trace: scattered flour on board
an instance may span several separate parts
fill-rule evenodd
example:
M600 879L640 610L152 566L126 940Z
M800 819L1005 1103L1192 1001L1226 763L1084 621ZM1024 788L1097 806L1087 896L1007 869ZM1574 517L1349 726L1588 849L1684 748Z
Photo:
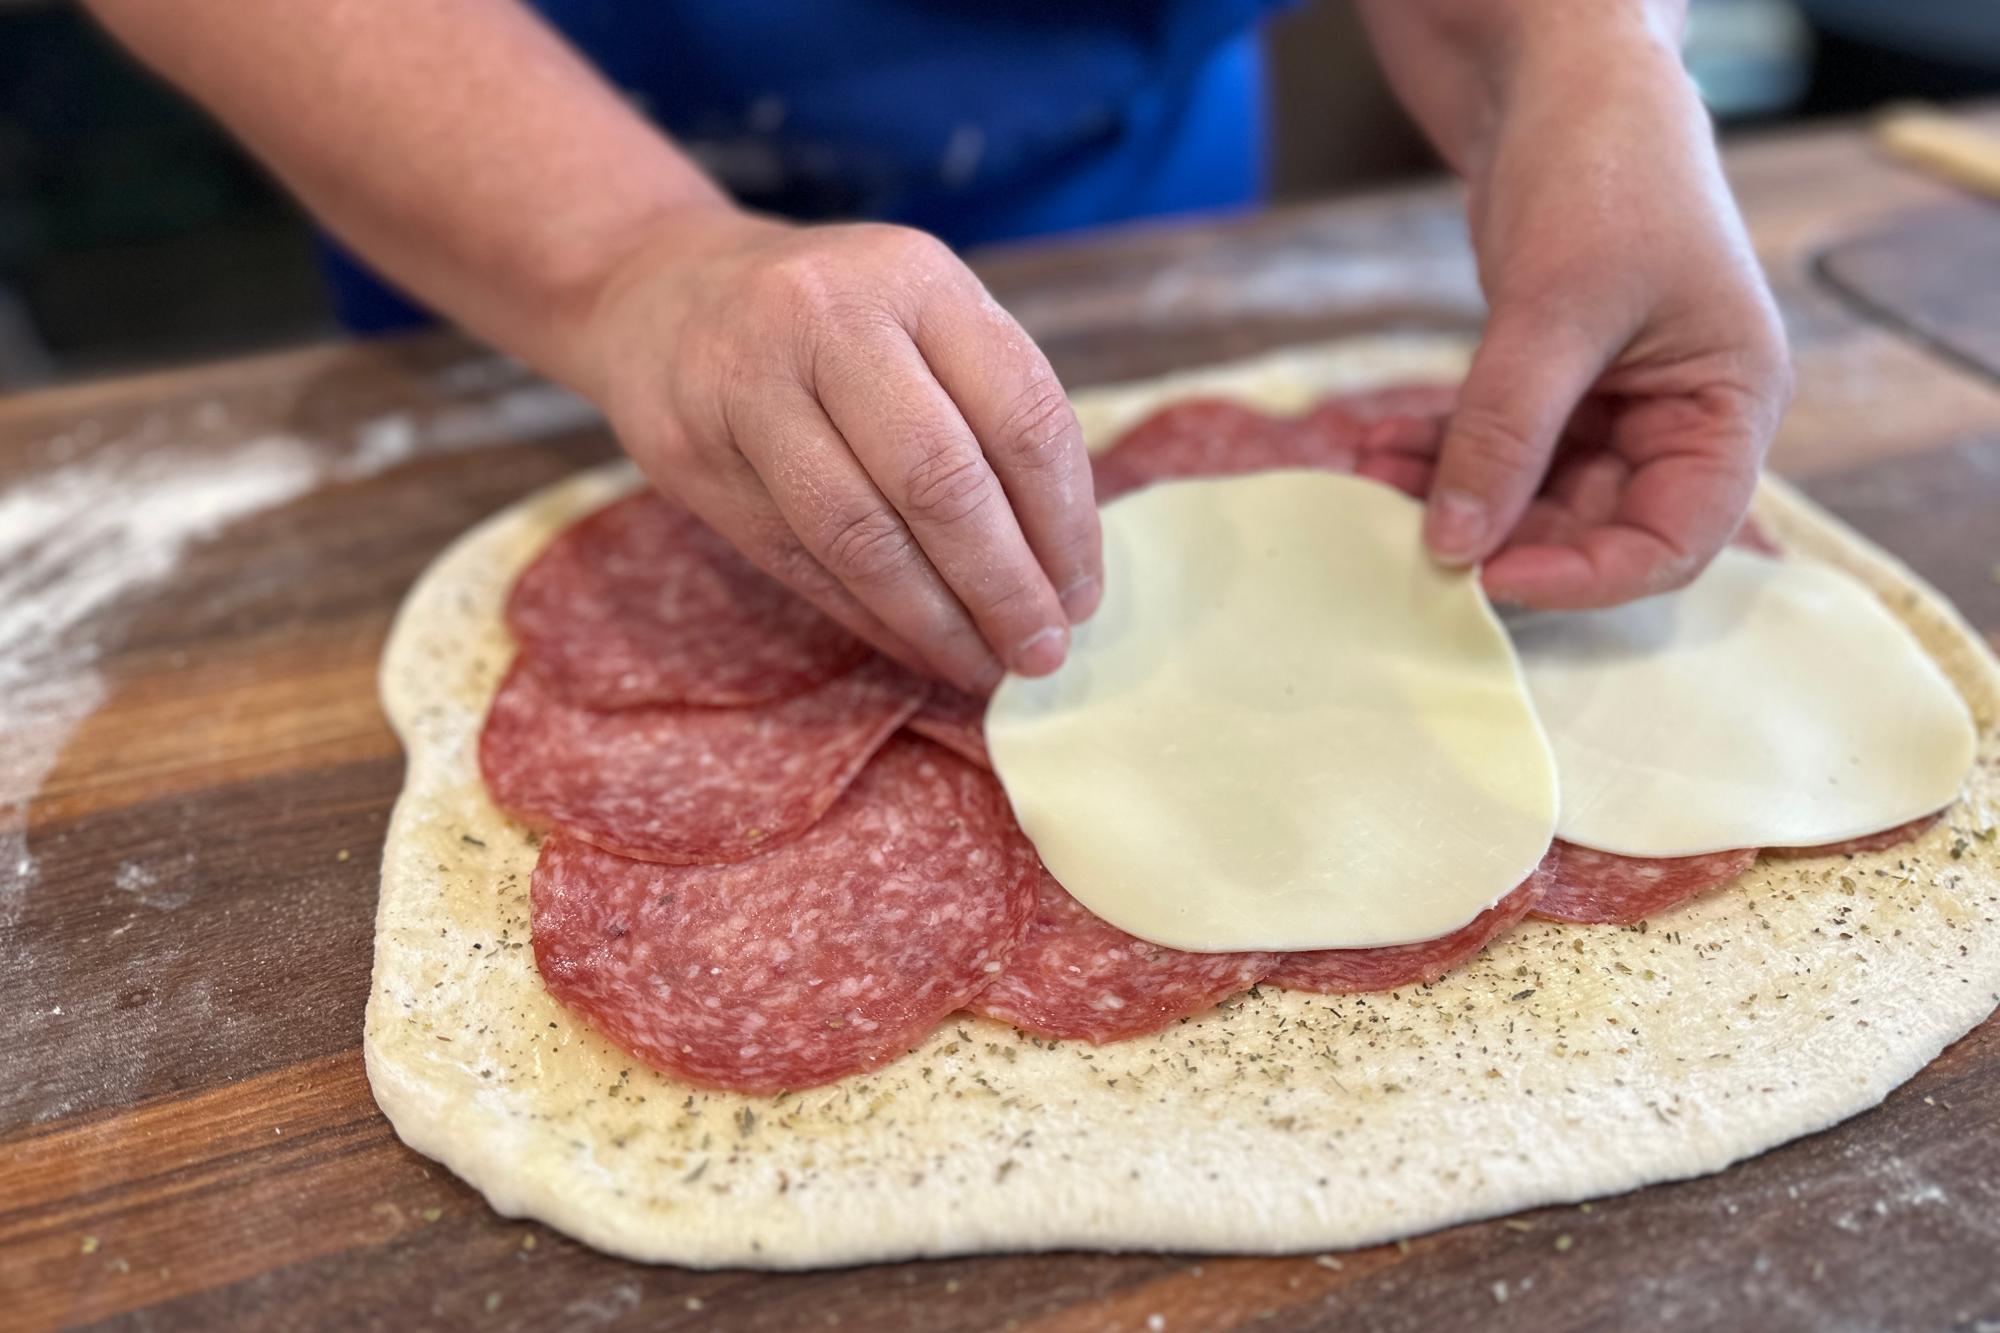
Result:
M134 452L113 447L87 461L28 481L0 495L0 734L8 739L0 764L0 887L0 930L17 920L35 869L23 832L26 804L36 794L72 729L104 699L104 682L94 667L100 644L79 630L122 598L169 575L187 546L245 515L292 499L313 485L320 471L308 446L295 438L274 436L251 441L228 454L160 448Z
M1475 316L1483 307L1474 256L1461 219L1426 213L1383 222L1398 238L1394 245L1342 243L1332 235L1306 235L1274 246L1254 237L1232 237L1223 242L1190 249L1159 269L1141 288L1137 304L1145 318L1169 323L1226 312L1234 318L1244 313L1309 318L1323 317L1330 311L1373 304L1406 307L1424 304Z
M455 452L502 442L523 442L544 438L593 424L600 419L590 403L558 387L543 383L531 383L491 393L489 397L447 407L421 420L409 412L392 413L366 420L356 427L353 450L330 472L333 480L353 480L373 475L422 454Z
M172 573L185 547L245 515L282 503L310 488L319 473L311 451L301 440L275 436L251 441L228 453L114 445L85 461L23 483L0 495L0 761L0 994L11 1013L5 1025L17 1047L25 1046L34 1029L79 1008L77 997L52 995L20 927L39 868L26 834L26 812L72 732L107 696L97 665L102 640L87 630L115 604ZM136 866L118 887L136 885ZM61 1113L58 1105L38 1108L43 1114Z
M162 420L151 419L85 461L22 483L0 495L0 732L8 741L0 762L0 908L0 927L9 922L36 867L20 836L25 805L35 795L71 730L103 700L103 682L93 669L102 638L80 632L113 603L170 575L185 548L260 510L284 504L320 483L363 480L425 453L453 452L498 443L530 441L591 424L597 415L585 401L552 385L532 383L499 390L484 399L446 407L421 420L413 413L386 414L360 423L344 456L282 433L251 438L229 447L177 448L163 441ZM194 424L206 434L227 423L219 403L205 403L196 411ZM495 358L459 363L485 373Z
M119 891L130 895L143 906L166 911L176 910L191 901L192 893L186 889L168 889L160 887L161 874L158 870L137 861L128 860L121 862L114 876L114 885ZM193 860L192 852L184 856L184 863L191 867Z
M172 415L157 413L79 459L0 491L0 989L10 1020L2 1025L20 1039L13 1015L44 1019L62 1012L58 999L43 992L29 947L17 932L41 868L26 833L26 813L76 727L105 701L107 690L97 659L116 640L118 608L172 575L186 550L249 515L283 505L321 484L361 480L421 455L533 440L590 425L597 416L585 401L551 385L519 381L522 371L500 358L475 356L445 371L455 385L487 395L426 414L393 413L362 422L344 447L323 448L283 432L231 439L229 415L223 404L210 401ZM130 861L120 864L110 888L144 906L171 911L188 902L188 892L163 884L158 869ZM101 428L87 421L47 443L43 455L61 463L99 443Z
M1240 322L1247 315L1281 319L1320 320L1331 311L1369 306L1428 311L1455 319L1476 320L1484 309L1475 264L1460 225L1417 224L1438 233L1433 250L1415 254L1384 254L1372 248L1303 241L1277 249L1256 248L1254 263L1245 254L1252 242L1238 238L1190 251L1163 265L1137 292L1133 303L1142 322L1163 328ZM1045 339L1101 326L1108 285L1086 279L1036 292L1011 294L1006 310Z
M1145 284L1138 299L1145 317L1170 322L1185 315L1216 310L1309 317L1348 305L1428 303L1450 309L1477 310L1479 298L1476 272L1470 255L1398 261L1363 252L1347 253L1313 249L1276 256L1278 261L1250 269L1211 257L1198 256L1165 268Z

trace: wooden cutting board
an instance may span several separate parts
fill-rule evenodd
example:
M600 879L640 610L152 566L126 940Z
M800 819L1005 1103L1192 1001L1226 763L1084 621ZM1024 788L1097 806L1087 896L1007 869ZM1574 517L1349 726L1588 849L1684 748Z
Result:
M33 1329L102 1319L155 1329L371 1327L877 1329L1487 1328L1973 1328L2000 1318L1993 1254L2000 1195L2000 1025L1989 1020L1873 1113L1715 1176L1321 1260L1075 1255L969 1259L789 1276L641 1268L593 1254L541 1228L497 1219L472 1192L398 1143L369 1098L358 1055L382 825L401 781L401 758L375 703L375 659L402 591L443 544L508 501L614 452L581 405L452 338L331 347L0 401L0 523L95 496L44 550L86 596L64 603L27 707L14 677L0 677L9 724L0 746L0 1191L0 1325ZM1746 143L1729 160L1797 343L1800 395L1774 454L1780 469L1947 592L1984 632L2000 633L2000 389L1894 321L1868 313L1821 280L1817 257L1955 199L1949 188L1880 159L1857 129ZM1282 212L1256 221L1155 228L986 256L981 270L1077 385L1126 378L1353 329L1474 327L1479 303L1453 195L1428 189ZM180 508L177 479L233 478L227 522ZM1954 307L2000 309L2000 266L1951 283Z
M1816 258L1817 274L1865 314L1922 342L1936 353L2000 384L2000 305L1982 276L2000 272L2000 201L1970 198L1895 216L1863 233L1831 245Z

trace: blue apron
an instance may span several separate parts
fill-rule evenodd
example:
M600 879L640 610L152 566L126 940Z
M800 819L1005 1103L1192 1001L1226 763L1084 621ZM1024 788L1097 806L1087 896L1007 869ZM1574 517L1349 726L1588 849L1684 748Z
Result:
M1237 207L1256 199L1263 185L1261 71L1253 24L1283 0L733 0L728 3L672 3L665 0L539 0L538 9L640 107L748 207L805 220L871 217L919 226L959 246L1175 212ZM330 241L322 247L338 315L357 332L389 331L425 323L429 318Z

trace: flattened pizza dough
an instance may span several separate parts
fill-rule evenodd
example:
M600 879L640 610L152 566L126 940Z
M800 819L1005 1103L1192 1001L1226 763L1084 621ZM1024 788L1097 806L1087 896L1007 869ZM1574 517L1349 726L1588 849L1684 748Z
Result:
M986 745L1020 822L1058 882L1096 915L1134 936L1169 948L1204 952L1373 948L1432 940L1462 928L1522 882L1547 852L1558 812L1554 762L1506 636L1471 571L1443 569L1423 553L1420 504L1380 483L1322 471L1287 470L1156 484L1104 508L1105 599L1096 616L1076 629L1069 659L1047 678L1006 677L986 712Z
M1842 567L1881 597L1968 702L1979 730L1981 762L1940 824L1887 854L1760 861L1736 886L1675 909L1647 931L1526 921L1438 983L1358 998L1259 989L1151 1038L1110 1046L1037 1042L989 1019L951 1020L916 1052L874 1074L785 1099L698 1092L647 1071L554 1002L541 985L527 941L533 837L491 806L475 768L479 724L513 651L499 616L512 577L564 524L637 483L622 466L583 475L497 515L443 554L409 594L384 658L383 699L410 757L386 846L365 1049L374 1093L404 1140L474 1184L502 1214L535 1217L604 1250L646 1261L795 1268L981 1251L1071 1248L1284 1252L1377 1243L1455 1223L1707 1172L1864 1111L1993 1010L2000 988L2000 668L1960 617L1905 569L1776 482L1759 495L1758 516L1792 557ZM1391 338L1308 348L1192 377L1078 395L1093 444L1175 395L1224 392L1270 410L1295 410L1323 392L1453 377L1465 364L1459 343ZM1772 976L1811 976L1777 998Z

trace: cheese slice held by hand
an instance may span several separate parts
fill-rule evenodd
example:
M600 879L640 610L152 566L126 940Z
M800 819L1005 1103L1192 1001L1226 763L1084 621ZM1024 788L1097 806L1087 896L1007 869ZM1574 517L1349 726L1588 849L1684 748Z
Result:
M986 715L987 746L1021 823L1057 880L1092 911L1123 930L1160 945L1198 951L1371 947L1437 938L1463 925L1527 877L1550 843L1557 808L1553 761L1505 634L1471 574L1439 568L1422 551L1420 506L1383 485L1324 472L1278 471L1233 478L1159 484L1105 507L1106 596L1096 616L1077 629L1068 662L1050 678L1003 680Z
M1933 812L1952 802L1973 760L1976 737L1969 710L1937 665L1867 588L1844 574L1794 558L1774 560L1731 547L1686 589L1608 610L1526 614L1508 619L1537 707L1554 747L1562 793L1559 837L1597 850L1637 857L1675 857L1750 847L1822 845L1873 833Z

